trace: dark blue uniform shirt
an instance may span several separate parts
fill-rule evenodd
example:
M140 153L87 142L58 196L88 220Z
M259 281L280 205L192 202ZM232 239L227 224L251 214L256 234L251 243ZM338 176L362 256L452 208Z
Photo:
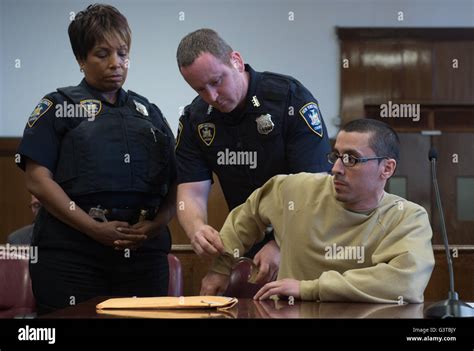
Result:
M251 193L275 175L305 172L328 172L331 168L326 156L330 149L326 127L322 118L317 101L303 85L292 77L268 72L256 72L250 66L245 65L250 78L245 108L241 112L222 113L208 105L199 97L186 107L180 119L176 143L176 155L178 171L178 183L195 182L212 179L212 171L218 176L226 200L231 210L244 202Z

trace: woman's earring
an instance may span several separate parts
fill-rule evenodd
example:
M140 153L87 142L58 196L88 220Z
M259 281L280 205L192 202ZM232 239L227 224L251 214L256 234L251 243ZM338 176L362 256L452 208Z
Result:
M84 70L81 66L80 71L80 72L84 72Z

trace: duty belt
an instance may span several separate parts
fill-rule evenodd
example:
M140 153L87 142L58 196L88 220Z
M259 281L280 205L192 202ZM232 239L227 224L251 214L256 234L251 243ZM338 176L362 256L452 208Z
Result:
M99 205L93 207L83 208L89 215L89 216L100 222L115 221L123 221L132 224L146 220L153 220L156 215L157 211L157 207L130 208L104 208Z

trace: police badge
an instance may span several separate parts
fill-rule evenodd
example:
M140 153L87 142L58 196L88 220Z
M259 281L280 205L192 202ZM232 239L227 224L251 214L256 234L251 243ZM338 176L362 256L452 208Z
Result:
M203 123L198 125L198 133L201 139L207 146L211 145L214 139L216 131L215 126L215 124L211 123Z
M322 123L320 117L320 113L318 105L314 102L311 102L304 105L299 111L300 114L312 132L313 132L322 138L323 136L323 132Z
M86 117L90 120L94 120L97 115L101 112L102 108L102 104L100 100L92 99L86 99L80 101L80 106L84 109L86 113Z
M147 117L148 117L148 112L146 108L143 104L140 103L135 100L133 100L134 103L136 107L136 110L143 115Z
M257 124L257 129L260 134L268 135L274 128L274 124L269 113L264 115L262 115L255 120Z

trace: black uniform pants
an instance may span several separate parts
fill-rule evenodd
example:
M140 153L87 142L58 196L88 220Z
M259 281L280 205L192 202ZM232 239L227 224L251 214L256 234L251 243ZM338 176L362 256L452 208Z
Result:
M38 314L42 314L82 302L97 296L122 296L126 297L163 296L167 295L169 271L166 252L145 247L136 250L124 251L117 251L101 244L61 222L45 211L41 211L38 215L33 236L33 245L38 245L38 259L36 263L30 262L30 273L32 281L33 292L37 303Z

